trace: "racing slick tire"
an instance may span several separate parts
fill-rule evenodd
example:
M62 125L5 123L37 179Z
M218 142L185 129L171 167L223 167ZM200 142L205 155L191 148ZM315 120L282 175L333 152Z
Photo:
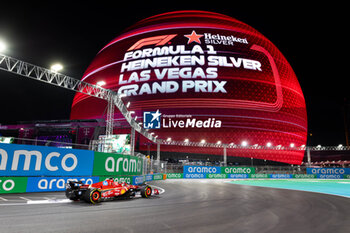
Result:
M141 191L141 196L144 198L149 198L152 194L152 188L150 186L146 185L146 186L141 187L140 193Z
M84 194L84 198L83 196L84 201L90 203L95 204L100 202L101 200L101 192L97 189L90 189L92 190L87 190Z

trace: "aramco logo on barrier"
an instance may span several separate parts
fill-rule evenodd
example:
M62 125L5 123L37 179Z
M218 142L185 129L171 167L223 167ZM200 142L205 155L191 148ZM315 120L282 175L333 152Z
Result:
M91 175L93 160L93 152L89 151L70 149L65 149L49 147L8 144L0 145L0 176L30 176L53 175Z
M8 179L4 180L4 183L3 180L0 179L0 189L1 189L5 191L10 191L15 187L15 183L12 179Z
M85 184L91 185L92 184L98 182L99 178L97 177L28 177L27 192L32 192L53 191L61 191L65 190L66 184L71 181L81 181Z
M35 161L36 159L34 170L38 171L41 170L42 153L39 151L17 150L13 153L13 158L11 168L12 171L17 171L19 162L21 156L24 157L23 171L28 171L30 167L32 157L35 157ZM70 153L63 156L61 162L61 166L64 171L71 171L75 169L78 163L77 157L74 154ZM56 171L59 169L57 165L52 165L51 160L55 157L60 158L61 154L56 152L52 152L47 155L45 159L44 164L47 170L52 171ZM0 152L2 159L0 166L0 170L6 170L6 164L8 156L5 150L0 149ZM70 159L74 162L70 165L67 165L67 160Z
M0 193L15 193L26 192L27 182L28 177L0 177Z
M125 157L121 157L117 158L110 156L105 161L105 171L109 172L126 173L141 173L142 171L142 161L139 159L129 158Z

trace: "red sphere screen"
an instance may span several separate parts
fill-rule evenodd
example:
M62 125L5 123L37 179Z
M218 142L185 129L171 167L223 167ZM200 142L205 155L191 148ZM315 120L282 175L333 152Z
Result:
M197 11L177 11L154 16L141 21L128 29L104 47L97 55L84 74L83 80L93 84L104 81L104 87L124 95L124 101L142 124L160 138L181 141L223 143L239 145L243 142L249 145L275 146L280 145L284 147L305 145L307 134L307 120L304 96L294 72L284 56L268 39L251 27L230 17L217 13ZM247 150L227 149L227 155L258 158L296 164L300 164L304 155L304 150L290 150L286 151L276 150ZM78 93L73 100L71 119L97 119L105 116L106 102ZM222 149L172 146L164 146L161 151L215 154L222 155ZM121 115L116 113L115 118L117 123L116 134L123 121ZM140 138L140 149L146 149L146 139ZM153 119L146 119L147 112L153 114Z

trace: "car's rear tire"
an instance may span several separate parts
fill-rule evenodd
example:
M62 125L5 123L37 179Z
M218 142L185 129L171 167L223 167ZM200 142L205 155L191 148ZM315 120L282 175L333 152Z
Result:
M84 194L84 200L89 203L95 204L100 202L101 200L101 192L97 189L93 189L91 190L87 190Z
M152 194L152 188L150 186L146 185L147 186L143 186L140 191L141 192L141 196L144 198L149 198Z

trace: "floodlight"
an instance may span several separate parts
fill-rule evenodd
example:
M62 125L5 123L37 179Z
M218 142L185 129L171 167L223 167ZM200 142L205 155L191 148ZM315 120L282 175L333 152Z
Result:
M96 85L98 86L102 86L106 85L106 82L104 81L98 81Z
M54 64L50 67L51 71L57 72L63 69L63 66L61 64L57 63L55 64Z
M7 47L6 43L2 40L0 38L0 52L4 52L5 51Z
M245 147L246 146L248 145L248 142L246 141L242 141L241 146Z

